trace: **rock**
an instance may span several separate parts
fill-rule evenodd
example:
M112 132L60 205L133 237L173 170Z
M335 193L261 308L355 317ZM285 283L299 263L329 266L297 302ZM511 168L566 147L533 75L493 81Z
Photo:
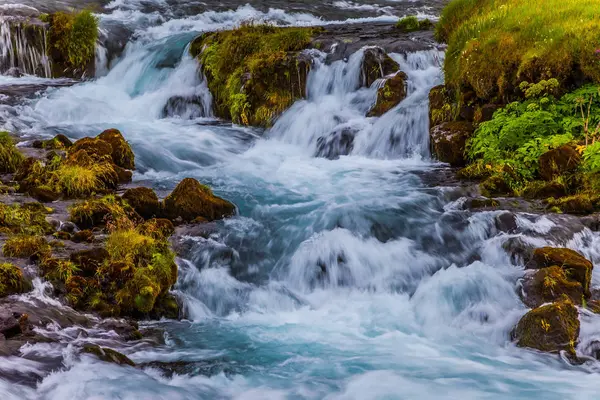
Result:
M566 195L566 189L564 185L558 182L553 181L549 182L537 181L533 181L528 184L523 191L522 196L527 199L537 199L558 198L562 197Z
M430 134L432 153L439 161L448 163L452 166L460 167L466 165L466 161L464 155L465 148L467 140L473 135L474 127L470 122L461 121L459 122L446 122L436 126L431 129Z
M63 231L59 231L53 234L53 235L56 239L61 240L70 240L71 238L71 234L68 233Z
M594 215L588 216L581 218L581 221L583 225L594 232L596 232L600 231L600 215L596 214Z
M138 340L142 339L142 335L139 329L138 323L134 321L128 321L120 319L110 319L105 319L100 322L98 328L103 329L110 331L113 331L127 341Z
M76 243L93 243L95 239L95 236L91 230L83 230L73 234L71 240Z
M214 195L210 188L201 184L196 180L191 178L187 178L180 182L173 192L164 200L164 209L167 216L172 220L179 218L186 222L193 221L200 216L208 221L211 221L234 215L235 211L235 206L231 203Z
M73 223L69 221L64 221L66 222L59 222L59 230L62 231L69 233L71 233L75 232L76 228L76 225Z
M186 119L194 119L207 116L202 103L202 99L198 96L172 96L167 102L162 112L162 118L175 117Z
M144 187L139 187L137 188L129 189L123 194L122 198L126 200L133 208L137 213L145 219L150 219L161 214L161 206L158 198L155 192L151 189Z
M0 263L0 298L10 295L15 294L23 293L29 290L31 286L25 279L20 268L10 263Z
M389 111L396 106L403 100L406 98L406 81L408 78L404 72L400 71L390 78L386 80L382 87L378 89L376 104L374 106L367 115L368 117L381 116Z
M132 182L132 180L133 174L131 170L128 170L115 165L114 168L117 175L118 181L118 183L125 184Z
M580 327L578 316L578 311L571 301L565 300L534 309L525 314L519 322L512 335L519 347L527 347L540 350L546 352L556 353L562 350L566 351L571 355L575 355L575 345L578 339Z
M25 333L29 330L29 323L27 314L21 314L13 312L1 310L0 313L0 332L6 339L10 339L20 334Z
M440 85L431 89L429 96L429 111L430 129L440 124L453 121L453 102L449 94L444 85Z
M548 199L548 209L564 213L578 215L587 215L595 212L598 208L599 199L597 197L593 197L587 194L582 194L554 199Z
M377 80L398 72L400 69L399 65L380 47L374 47L365 49L362 67L362 76L363 86L369 87Z
M28 194L35 199L39 201L44 203L48 203L56 201L60 199L61 195L60 193L55 192L52 190L41 187L33 187L28 190Z
M98 269L103 263L103 262L109 258L109 254L107 250L101 247L92 248L92 249L71 253L70 260L79 267L81 276L89 278L94 277Z
M171 221L167 219L160 218L158 219L151 219L147 221L140 225L138 229L142 234L147 235L160 240L166 239L173 235L175 231L175 227Z
M340 156L345 155L349 155L352 151L354 147L354 138L357 131L351 128L345 128L336 130L328 135L327 137L319 137L317 140L317 149L314 157L320 157L332 160L339 159Z
M481 198L471 198L466 200L464 204L464 208L469 210L488 209L495 209L500 206L499 202L495 199Z
M584 297L584 293L582 285L580 282L570 279L562 268L558 266L551 266L553 267L543 268L526 277L523 284L523 290L524 296L523 300L526 305L533 308L538 307L546 303L557 301L561 299L566 295L574 304L581 305Z
M121 365L127 365L135 367L135 363L126 356L114 350L107 348L105 348L95 345L88 344L82 349L82 353L92 354L102 361L116 364Z
M494 114L498 109L503 108L499 105L493 104L486 104L479 108L475 115L474 121L478 124L492 120Z
M110 129L101 133L97 138L110 144L112 148L111 156L114 163L119 167L131 170L135 169L135 159L134 154L130 146L124 138L120 131L116 129Z
M167 318L170 319L179 319L180 313L180 308L178 303L175 297L168 293L163 296L159 297L156 301L153 309L149 316L153 319Z
M513 233L517 231L518 227L517 222L517 218L515 214L511 212L505 212L495 217L495 224L497 229L502 232L509 233Z
M511 261L514 265L524 265L528 264L531 260L533 256L535 249L533 245L524 241L521 237L511 237L504 242L502 246L503 250L507 252L510 255Z
M562 268L568 278L581 283L586 296L590 296L590 286L593 267L592 263L579 253L570 249L564 248L543 247L535 250L531 261L527 264L527 268L538 269L554 266L558 266Z
M540 175L545 181L550 181L557 177L567 173L575 171L579 167L581 160L579 153L574 148L569 145L564 145L556 149L551 150L543 154L539 159L540 169Z
M96 138L85 137L76 141L69 150L69 158L75 161L77 165L86 166L91 162L85 160L85 158L82 153L76 154L82 149L90 159L94 161L102 161L106 159L106 157L112 157L113 150L111 144L103 140Z
M514 192L506 180L506 176L503 174L496 174L483 181L480 185L480 189L482 194L486 197L510 197L514 195Z

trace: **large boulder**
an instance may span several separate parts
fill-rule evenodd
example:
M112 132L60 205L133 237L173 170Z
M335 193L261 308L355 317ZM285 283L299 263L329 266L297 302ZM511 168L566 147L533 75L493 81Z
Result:
M132 149L119 130L115 129L108 129L101 133L97 138L110 144L112 149L111 156L114 163L119 167L131 170L135 168L135 158Z
M543 179L549 181L566 173L573 172L579 167L581 160L579 153L570 145L563 145L563 146L547 152L542 155L539 160L540 168L540 174Z
M368 114L369 117L380 116L388 112L406 98L407 93L406 90L406 85L407 75L403 72L400 71L390 78L386 80L382 87L381 86L378 90L376 103Z
M382 49L378 47L374 47L365 49L362 67L362 74L363 86L370 87L376 80L384 78L399 71L400 69L399 65Z
M122 196L137 213L145 219L150 219L159 215L161 211L161 206L158 198L156 194L152 189L144 187L137 187L139 188L128 189Z
M577 309L573 303L568 300L564 300L537 308L530 311L522 317L512 334L519 347L526 347L548 352L556 353L563 350L568 352L571 355L575 355L575 345L578 339L580 328Z
M233 215L235 212L235 206L231 203L214 195L210 188L201 184L196 180L192 178L187 178L180 182L170 195L165 198L164 203L164 209L165 213L170 219L175 220L180 219L185 222L191 222L198 219L210 221Z
M432 153L439 161L448 163L453 166L460 167L466 165L466 161L464 155L467 140L470 139L474 132L474 127L470 122L462 121L456 122L445 122L430 129L430 134Z
M578 282L582 285L585 295L589 297L590 291L590 286L593 267L592 263L579 253L570 249L564 248L543 247L535 250L531 260L527 265L528 268L539 269L557 266L563 269L567 277L572 280Z
M568 277L564 269L558 266L552 266L547 268L543 268L526 277L523 284L523 302L530 307L538 307L546 303L556 301L566 296L575 304L581 305L584 297L583 287L581 283Z

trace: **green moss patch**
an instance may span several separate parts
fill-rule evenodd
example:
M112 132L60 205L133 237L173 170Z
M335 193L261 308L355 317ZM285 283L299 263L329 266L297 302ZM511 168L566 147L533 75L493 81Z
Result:
M30 285L24 278L21 270L15 265L8 263L0 263L0 298L13 294L23 293L30 289Z
M408 32L406 33L412 32L431 29L433 27L433 23L428 19L420 20L415 16L408 16L401 19L397 22L396 27L403 32Z
M9 132L0 132L0 173L12 173L16 172L24 160L24 156L21 153L15 146L14 142L10 136Z
M309 66L307 62L302 62L298 56L299 52L307 48L318 28L280 28L267 25L247 25L233 30L203 34L192 43L191 53L199 58L208 81L208 85L215 99L215 109L218 116L242 125L270 126L277 116L305 94L306 78Z

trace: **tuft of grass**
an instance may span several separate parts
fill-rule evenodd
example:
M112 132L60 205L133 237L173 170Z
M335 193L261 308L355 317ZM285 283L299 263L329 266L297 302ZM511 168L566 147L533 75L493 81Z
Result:
M274 117L293 104L293 100L304 97L301 67L291 53L302 51L310 45L311 39L318 30L314 28L280 28L267 25L245 25L233 30L211 33L202 35L192 43L191 51L199 60L207 77L209 87L214 96L217 115L227 118L238 124L267 126L271 124Z
M3 247L3 253L5 257L24 258L29 258L33 257L41 259L51 254L51 248L46 239L40 236L26 235L17 235L7 239Z
M529 82L555 78L564 86L579 81L600 82L600 55L597 51L600 47L600 0L454 0L444 10L436 30L438 39L448 41L448 47L445 63L446 84L453 90L472 88L480 99L509 99L518 93L519 84L523 81Z
M21 153L15 146L14 142L10 136L8 132L2 131L4 132L0 132L0 173L12 173L16 172L19 167L22 163L24 159L24 157Z
M51 233L53 230L52 226L47 222L46 217L48 210L43 207L36 206L37 203L29 203L31 204L17 205L19 204L10 205L0 204L0 231L9 234L22 234L39 235Z
M22 293L29 289L29 284L24 278L21 270L16 266L10 263L0 263L0 298L13 294Z
M88 64L94 60L96 42L98 38L98 19L89 11L82 11L77 13L58 12L50 16L49 20L50 26L48 38L49 51L53 56L53 61L57 62L65 69L76 71L84 70Z
M80 229L91 229L98 226L106 226L111 230L115 230L132 227L135 223L131 220L137 216L131 207L119 197L113 195L109 195L102 198L83 201L74 205L70 209L70 220L76 224Z
M429 30L434 24L428 19L420 20L415 16L407 16L397 21L396 27L403 32L412 32L424 30Z

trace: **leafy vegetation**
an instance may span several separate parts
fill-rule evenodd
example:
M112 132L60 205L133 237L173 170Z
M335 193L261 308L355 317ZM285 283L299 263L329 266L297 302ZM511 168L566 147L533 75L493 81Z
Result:
M309 46L312 36L316 33L318 28L280 28L267 25L245 25L233 30L203 34L192 43L191 51L194 56L198 56L208 80L209 89L214 96L217 115L230 119L238 124L267 126L271 124L273 119L291 105L295 99L303 97L305 85L306 67L301 66L296 54Z
M0 298L4 297L8 295L20 293L24 292L29 289L30 286L28 282L25 280L21 271L18 267L12 264L8 263L0 263Z
M50 27L48 38L49 53L51 54L54 62L64 71L83 71L90 62L94 60L96 42L98 38L98 19L89 11L83 11L76 13L57 12L49 17Z
M456 91L472 88L480 99L513 100L520 95L518 89L521 81L536 81L552 78L557 79L563 91L577 81L600 82L600 16L598 12L600 0L547 0L542 2L535 0L454 0L446 7L436 28L437 39L447 41L449 45L445 62L446 85Z
M412 32L431 29L433 23L428 19L420 20L415 16L408 16L401 19L397 22L396 27L400 30L404 32Z
M16 171L23 161L24 159L23 155L17 150L13 141L8 132L0 132L0 173L12 173Z

